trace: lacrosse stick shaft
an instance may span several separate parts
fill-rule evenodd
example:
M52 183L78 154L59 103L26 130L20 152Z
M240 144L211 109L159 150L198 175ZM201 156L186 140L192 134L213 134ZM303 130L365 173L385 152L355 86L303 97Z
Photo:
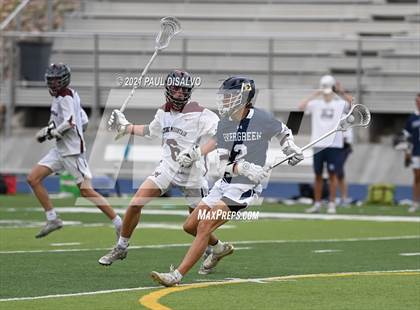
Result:
M334 129L326 133L320 137L313 141L301 148L302 151L304 151L311 147L317 143L333 134L338 131L338 129ZM270 170L287 161L292 158L296 154L291 154L279 162L274 165L269 166L268 170Z
M159 50L157 49L155 49L155 51L149 61L144 68L139 78L139 82L138 85L141 86L142 81L150 66L153 62L157 55ZM134 86L129 95L128 95L120 109L121 112L125 112L123 111L125 110L127 105L133 96L135 91L138 86L136 85L134 85Z

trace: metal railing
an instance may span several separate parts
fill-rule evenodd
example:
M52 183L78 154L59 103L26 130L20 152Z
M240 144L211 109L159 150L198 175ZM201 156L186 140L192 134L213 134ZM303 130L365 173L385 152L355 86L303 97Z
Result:
M395 38L383 39L352 37L322 36L259 34L252 35L234 34L222 35L218 34L202 33L200 34L186 34L180 35L175 39L181 41L177 48L171 47L161 54L180 57L182 68L204 74L229 74L221 69L210 69L190 68L189 64L193 56L200 56L204 58L218 57L222 60L228 57L240 57L244 55L253 59L262 59L265 67L249 69L250 65L244 64L244 74L257 74L265 76L267 80L266 88L275 89L278 76L295 76L298 83L308 78L309 74L313 75L313 88L317 87L318 79L322 73L327 74L335 66L328 66L329 59L334 59L328 55L328 51L338 57L336 61L351 59L355 64L346 69L350 69L346 76L351 76L351 89L354 93L357 101L363 103L364 99L364 79L368 78L369 61L382 57L381 52L385 53L403 44L420 44L417 38ZM101 89L112 85L100 82L100 77L106 72L110 72L110 68L104 68L104 63L99 61L103 53L102 43L106 40L120 40L124 38L135 41L145 40L153 40L155 33L129 33L85 32L81 33L73 32L49 32L39 33L12 31L1 34L4 59L0 85L4 91L7 86L7 100L3 98L7 106L5 132L9 136L12 127L11 120L17 105L16 92L19 87L39 85L39 82L22 82L17 71L21 68L18 45L20 41L28 40L43 41L47 40L53 43L55 39L87 39L92 48L84 50L83 55L92 55L92 62L86 70L92 74L92 82L87 85L91 90L92 98L91 106L93 118L97 119L101 109L100 94ZM313 49L305 54L301 66L296 66L293 72L284 73L282 68L276 70L276 62L281 61L282 57L286 57L288 50L287 46L300 45L309 41L313 43ZM235 46L235 42L263 42L266 47L252 52L242 51L235 48L209 51L206 57L206 51L198 52L196 43L201 40L211 40L229 43L229 46ZM66 56L66 50L53 45L52 52ZM366 55L366 51L376 51L372 46L376 44L384 48L376 48L377 54ZM315 68L311 74L305 67L305 61ZM138 65L132 68L132 72L138 72L143 64L139 61ZM327 63L324 67L313 66L321 60ZM124 55L124 50L120 51L115 47L115 55ZM376 87L380 90L386 91L388 87ZM144 55L145 50L139 50L138 55ZM163 71L174 69L169 67L159 70ZM274 104L270 102L268 106L273 108ZM73 46L72 51L77 50L77 46ZM283 51L278 45L286 47ZM300 48L293 48L292 53ZM323 51L325 55L320 56ZM154 70L152 65L151 72Z

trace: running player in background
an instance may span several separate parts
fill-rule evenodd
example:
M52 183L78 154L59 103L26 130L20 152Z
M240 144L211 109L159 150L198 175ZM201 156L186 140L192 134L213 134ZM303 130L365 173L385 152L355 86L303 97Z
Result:
M336 81L331 75L326 75L321 78L320 83L320 89L315 92L308 98L302 101L299 105L299 109L311 114L312 118L312 136L311 140L315 140L329 131L337 128L339 122L344 112L352 105L335 94L333 88L335 89ZM341 158L343 145L343 133L340 131L335 134L317 143L313 149L314 154L313 161L315 175L314 196L314 206L305 211L309 213L316 213L320 211L323 180L323 173L324 163L326 163L329 177L329 199L327 213L336 214L335 198L336 200L337 174L342 174L342 162Z
M406 137L411 145L411 153L409 149L406 152L405 157L406 166L410 166L410 162L413 170L414 177L413 186L413 197L412 206L407 210L411 213L415 212L419 209L420 193L420 93L417 93L415 100L416 108L415 112L410 115L407 121L403 132Z
M205 176L206 172L205 160L201 153L200 144L204 144L215 135L219 119L217 115L211 111L202 107L196 102L190 102L193 85L193 79L186 71L175 70L167 75L165 82L165 91L166 103L158 109L153 121L147 125L134 125L127 121L123 113L118 110L114 110L109 121L109 126L116 126L118 133L149 137L162 137L162 161L151 176L147 178L139 188L129 204L124 217L121 235L116 245L110 252L99 259L99 263L103 265L111 265L115 260L123 259L127 256L129 241L135 228L139 222L142 208L155 197L159 197L169 190L171 186L179 186L190 206L189 210L191 213L208 191L208 185ZM213 234L208 242L210 246L218 244L223 245ZM177 157L182 157L185 164L181 165L177 162ZM186 155L184 150L191 150L190 154ZM203 150L203 154L207 154L209 150ZM215 148L210 144L209 148Z
M220 98L218 105L219 113L221 117L217 130L217 147L221 163L221 178L216 182L210 192L190 215L184 224L184 230L196 237L178 268L167 273L152 272L151 277L159 283L165 286L172 286L178 284L188 271L193 267L203 254L214 231L228 221L225 214L242 210L250 205L260 194L262 190L261 182L268 177L268 172L264 169L269 141L274 137L278 139L283 151L287 155L296 154L289 161L289 165L295 165L304 158L301 149L294 144L291 132L283 123L274 118L272 114L258 108L253 108L253 101L256 91L254 81L244 77L231 77L224 81L219 90ZM203 268L210 270L216 266L220 259L232 253L233 247L217 245L203 263ZM204 212L209 214L202 219L199 215ZM179 158L180 163L183 164L183 159ZM189 157L193 157L193 150ZM215 145L211 141L209 145Z
M52 203L42 182L48 175L66 170L76 179L76 183L80 190L81 196L85 197L95 204L113 222L118 236L121 227L122 221L105 199L92 188L91 182L92 176L85 157L86 149L83 132L88 123L87 115L81 107L80 98L76 91L68 87L70 83L71 72L68 66L61 63L50 65L47 69L45 75L45 79L48 86L49 92L53 99L51 107L51 115L49 124L38 132L36 136L37 140L41 143L47 140L55 139L57 144L34 166L27 179L35 195L41 204L45 211L47 220L46 224L36 236L37 239L45 236L54 231L63 227L63 223L53 207Z

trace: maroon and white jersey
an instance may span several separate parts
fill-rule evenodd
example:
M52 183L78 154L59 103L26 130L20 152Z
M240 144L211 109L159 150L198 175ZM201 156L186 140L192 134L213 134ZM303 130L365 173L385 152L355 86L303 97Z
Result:
M149 125L150 137L162 137L162 163L160 166L164 173L173 177L173 181L176 185L189 187L200 186L203 177L207 171L204 157L195 163L189 168L183 168L177 163L176 158L181 151L191 148L195 144L203 145L212 137L216 134L217 126L219 119L215 113L201 106L196 102L190 102L183 108L182 112L178 112L171 110L167 104L157 110L153 121Z
M53 99L51 107L51 114L50 121L54 121L56 127L57 127L64 122L69 122L71 128L65 131L62 138L56 140L56 147L60 156L65 156L81 154L86 151L85 143L83 135L83 123L87 121L87 116L84 118L80 102L80 98L76 91L67 87L55 97Z

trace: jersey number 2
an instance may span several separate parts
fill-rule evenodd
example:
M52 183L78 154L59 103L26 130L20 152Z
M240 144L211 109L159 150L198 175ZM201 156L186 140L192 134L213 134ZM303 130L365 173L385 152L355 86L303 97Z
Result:
M234 152L237 153L235 160L238 160L246 156L247 154L247 149L246 145L242 144L236 144L233 149Z

